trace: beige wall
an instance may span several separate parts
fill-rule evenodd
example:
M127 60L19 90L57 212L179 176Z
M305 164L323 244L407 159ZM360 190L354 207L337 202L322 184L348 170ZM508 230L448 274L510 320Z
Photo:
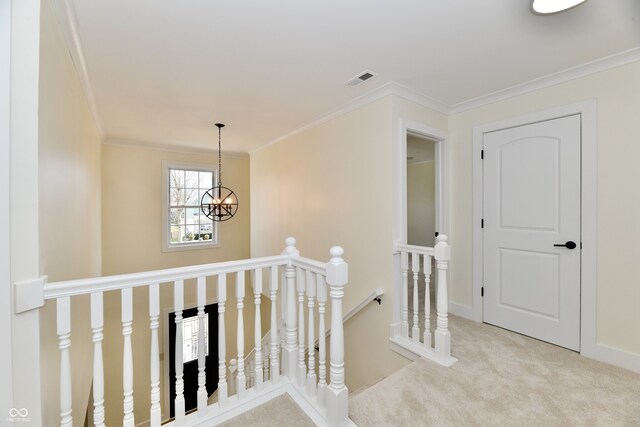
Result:
M77 74L54 16L50 2L46 0L41 2L40 69L39 92L39 241L40 273L48 276L49 282L97 276L101 275L101 150L100 139ZM71 361L73 368L74 425L83 425L91 383L91 353L92 345L90 333L88 297L75 297L72 306L72 319L74 323L72 333ZM55 303L51 301L46 304L41 316L42 354L49 356L41 358L45 403L45 425L56 425L59 421L59 360L55 327Z
M250 257L249 240L249 226L249 156L223 156L223 178L225 185L233 189L238 196L240 204L238 212L232 220L219 224L220 246L215 248L162 252L162 160L212 165L217 163L217 155L179 152L104 143L102 168L103 174L103 270L105 275L118 274L242 259ZM146 288L134 289L134 312L133 331L135 419L141 421L149 419L150 391L150 376L149 372L150 342L148 295ZM114 357L105 358L105 369L109 378L116 378L106 383L107 425L118 423L122 415L122 343L119 293L110 292L105 296L105 346ZM228 298L226 320L228 361L236 351L236 322L234 280L229 277L227 294ZM253 345L253 332L254 307L247 277L247 296L245 300L245 354ZM161 309L171 308L173 304L173 286L165 283L161 288ZM195 305L195 284L189 281L185 283L185 306ZM207 288L207 300L217 299L214 279L210 279ZM163 352L164 322L161 318L160 335L160 351ZM161 387L164 388L164 381L161 373ZM164 370L164 360L160 366Z
M321 260L329 260L328 249L334 245L344 246L346 260L349 264L349 282L346 288L344 308L345 313L370 292L379 287L391 295L392 273L392 205L383 201L388 200L392 190L392 153L391 98L387 97L290 137L280 142L253 153L251 157L252 218L252 253L255 257L282 251L284 239L289 235L298 239L298 248L303 256ZM389 350L388 332L391 321L391 304L386 301L380 306L372 303L346 325L346 379L348 388L355 390L397 370L407 361Z
M451 148L450 157L451 175L451 242L461 242L452 246L451 290L451 299L459 304L472 305L472 247L472 126L594 98L597 100L598 185L597 342L640 355L640 281L635 266L640 258L640 225L640 199L638 189L640 172L636 164L640 154L640 141L637 124L640 113L640 61L627 65L450 116L449 125Z
M413 245L433 247L435 243L435 161L426 161L417 163L407 163L407 170L407 243Z
M235 190L239 199L238 213L233 219L219 225L220 245L215 248L162 252L162 161L166 160L204 165L217 165L217 155L169 151L106 143L103 148L103 266L105 275L126 273L246 258L249 253L250 226L249 221L249 156L223 156L223 178L225 185Z

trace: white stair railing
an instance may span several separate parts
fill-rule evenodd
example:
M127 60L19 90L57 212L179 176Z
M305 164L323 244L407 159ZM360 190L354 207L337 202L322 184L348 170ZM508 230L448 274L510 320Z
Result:
M348 390L344 383L344 339L342 315L342 302L349 272L340 247L332 247L330 262L324 263L300 257L293 238L288 238L283 255L139 273L45 284L41 290L44 300L55 300L57 304L57 326L60 354L60 425L69 426L73 423L72 412L71 367L69 357L71 342L71 300L74 296L91 294L91 323L85 326L92 330L94 345L93 383L94 409L94 426L104 426L105 407L111 403L104 401L104 379L113 379L114 375L104 372L103 358L103 296L105 292L119 292L121 300L122 338L124 342L122 382L123 398L123 426L135 426L133 385L134 369L150 369L150 394L136 393L136 400L150 402L149 426L161 426L161 412L159 370L159 343L160 287L173 285L176 332L175 353L175 419L164 424L168 426L187 426L219 423L240 412L243 407L255 406L255 401L265 401L286 392L293 397L317 425L348 426ZM184 397L182 333L185 280L195 279L199 322L197 411L186 415ZM205 312L207 278L216 279L218 302L218 401L209 404L206 386ZM151 335L150 366L133 366L133 288L148 288L149 324ZM237 313L237 365L227 362L225 318L227 297L226 286L229 273L236 276L235 300ZM255 317L254 330L255 346L249 366L245 366L244 341L246 334L244 320L245 272L251 272ZM271 308L268 342L262 341L261 296L267 289ZM325 319L327 296L330 298L331 334L330 358L326 358ZM279 327L276 312L279 308L285 317L283 342L278 335ZM286 297L285 301L278 300L279 269L284 271L283 293ZM317 335L319 339L318 379L314 349ZM268 272L269 286L264 288L262 281L263 268ZM319 323L318 336L315 331L316 307ZM325 378L329 362L329 381ZM82 323L75 323L73 327L82 328Z
M416 246L397 243L394 247L394 254L399 255L401 276L397 282L401 288L396 294L401 296L400 307L400 323L392 326L391 342L414 354L428 358L442 365L449 366L457 361L451 354L450 333L448 329L448 306L447 273L450 256L450 249L447 236L440 234L437 238L437 243L434 248ZM431 327L431 276L432 258L436 261L437 278L436 303L437 318L435 332ZM424 303L422 307L424 311L424 316L421 320L419 313L421 307L419 303L420 286L423 286ZM420 272L424 278L424 284L420 283ZM409 294L413 302L409 308ZM411 307L411 318L408 314ZM432 335L435 339L432 346Z

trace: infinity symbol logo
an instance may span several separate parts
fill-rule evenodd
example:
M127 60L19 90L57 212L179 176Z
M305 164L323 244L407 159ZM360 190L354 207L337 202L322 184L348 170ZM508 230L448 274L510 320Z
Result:
M9 412L10 417L27 417L28 414L28 410L25 408L17 409L15 408L11 408Z

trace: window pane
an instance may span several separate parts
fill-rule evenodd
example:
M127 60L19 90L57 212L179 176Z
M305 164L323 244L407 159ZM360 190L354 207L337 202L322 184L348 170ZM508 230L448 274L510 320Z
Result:
M185 209L183 208L171 208L170 211L170 224L173 225L177 225L182 224L184 223L185 215Z
M171 188L170 191L170 205L173 206L180 206L185 204L184 189L180 188Z
M189 241L193 241L195 238L196 234L198 231L198 226L192 225L188 225L188 223L185 227L185 236L184 240Z
M198 189L186 189L185 191L186 195L185 199L186 199L185 205L190 206L199 205L200 203L199 194Z
M199 224L200 209L198 208L187 208L186 211L186 224Z
M181 242L181 234L180 227L176 225L171 225L170 228L170 241L172 244Z
M200 235L202 240L209 240L213 239L213 224L204 224L200 226Z
M186 172L185 187L190 188L197 188L198 186L198 172L196 171L189 171L187 170Z
M213 187L213 173L209 172L199 172L199 187L202 189L206 190Z
M184 178L185 170L171 169L170 172L170 187L181 188L185 187L184 186Z

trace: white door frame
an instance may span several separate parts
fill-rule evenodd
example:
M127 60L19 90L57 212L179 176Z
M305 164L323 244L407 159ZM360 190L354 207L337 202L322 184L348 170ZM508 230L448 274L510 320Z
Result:
M473 132L473 262L472 270L473 294L472 316L474 320L482 322L484 317L481 293L483 273L483 235L481 224L483 209L483 166L481 156L484 133L579 114L581 118L581 131L582 135L581 152L581 240L582 244L581 259L581 313L580 351L583 355L596 358L597 347L596 338L597 244L597 101L593 99L543 111L532 113L474 127Z

